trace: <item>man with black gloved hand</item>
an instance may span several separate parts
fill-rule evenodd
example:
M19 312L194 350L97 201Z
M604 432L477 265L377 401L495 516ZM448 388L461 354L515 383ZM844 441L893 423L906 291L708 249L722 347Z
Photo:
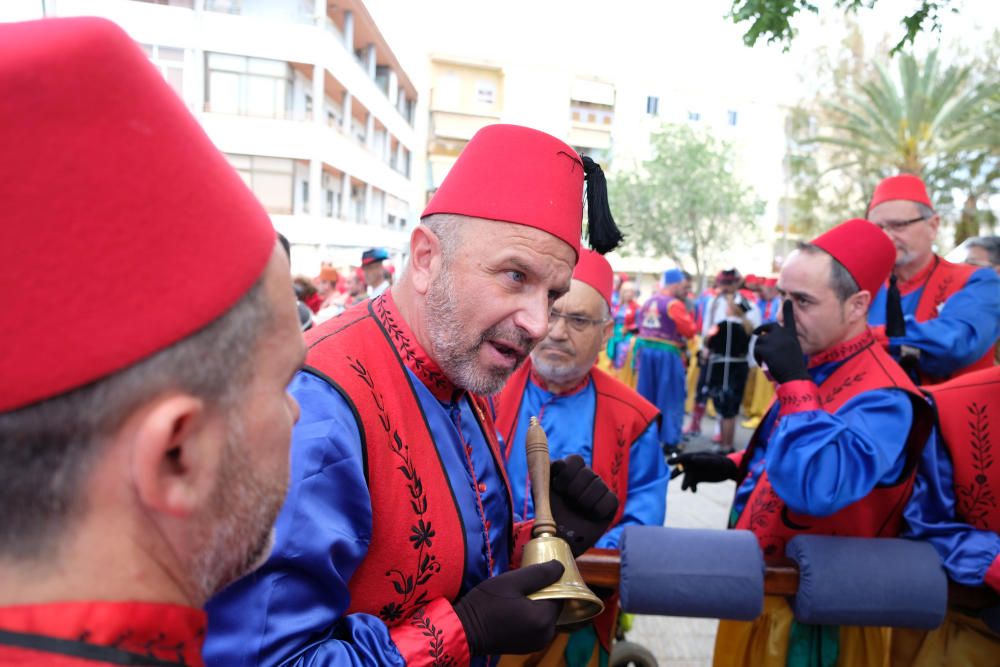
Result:
M866 324L871 298L890 274L897 251L885 233L864 220L848 221L794 251L783 266L778 286L784 301L780 321L756 328L755 358L776 385L776 398L744 452L733 456L737 485L732 514L734 528L754 531L768 562L782 559L787 541L802 533L866 537L896 537L902 528L902 509L914 483L917 462L931 428L930 409L920 393L886 351L883 342ZM820 646L807 644L822 641L825 655L831 641L838 642L839 664L866 665L886 650L882 628L845 626L838 629L798 628L785 601L767 605L763 616L752 623L721 621L715 648L716 664L767 664L784 662L787 638L769 636L773 628L790 628L789 634L803 638L805 655L819 655ZM733 474L724 463L692 460L684 462L686 486Z

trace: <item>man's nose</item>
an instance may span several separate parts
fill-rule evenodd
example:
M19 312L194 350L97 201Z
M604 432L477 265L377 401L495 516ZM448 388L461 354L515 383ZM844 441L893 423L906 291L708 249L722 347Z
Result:
M515 315L515 324L519 327L530 337L533 342L539 342L549 331L549 318L550 306L547 295L543 294L530 298Z

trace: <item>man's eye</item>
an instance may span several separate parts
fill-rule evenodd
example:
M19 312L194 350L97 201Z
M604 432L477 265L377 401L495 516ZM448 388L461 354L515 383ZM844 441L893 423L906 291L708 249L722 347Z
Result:
M524 282L525 278L525 274L523 272L515 270L510 270L505 273L514 281L517 282Z
M569 316L568 318L571 324L575 327L579 328L583 328L589 324L589 319L579 316Z

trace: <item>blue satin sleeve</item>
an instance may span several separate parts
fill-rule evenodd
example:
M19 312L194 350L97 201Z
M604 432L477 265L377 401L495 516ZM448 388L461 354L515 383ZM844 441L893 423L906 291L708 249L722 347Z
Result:
M828 516L869 494L876 485L896 482L905 464L905 442L911 426L912 408L908 395L898 390L882 389L862 393L849 400L834 415L821 410L805 411L782 416L765 452L765 467L774 491L793 511L817 517Z
M622 517L619 523L602 536L594 546L601 548L616 549L624 526L629 525L647 525L662 526L665 520L667 489L669 480L667 467L659 445L658 424L654 420L630 447L629 461L628 492Z
M276 522L275 544L264 566L233 584L208 602L209 626L204 652L207 666L212 667L295 665L301 667L317 665L405 665L382 620L368 614L344 614L351 602L347 583L366 555L371 535L372 514L364 472L358 427L349 405L328 383L303 371L294 378L289 390L301 406L301 417L292 434L289 492Z
M923 372L936 376L947 376L981 358L994 344L1000 334L1000 276L992 268L982 268L971 275L965 286L946 301L937 317L924 322L917 322L913 315L905 315L905 336L890 338L891 346L907 345L921 349L919 367Z
M1000 535L994 532L978 530L956 518L952 462L936 432L923 451L912 496L904 511L906 526L902 536L914 539L928 541L938 552L948 576L958 583L973 586L982 585L987 570L1000 552Z

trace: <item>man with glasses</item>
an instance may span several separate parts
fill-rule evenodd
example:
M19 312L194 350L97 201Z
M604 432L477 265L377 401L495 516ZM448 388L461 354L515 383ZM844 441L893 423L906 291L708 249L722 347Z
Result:
M667 470L659 450L659 410L634 391L594 366L597 356L611 332L610 299L614 274L606 259L592 251L582 250L568 293L555 302L550 313L548 334L530 355L530 360L512 376L496 400L497 428L503 440L503 450L516 514L526 519L534 515L524 447L529 418L536 415L547 433L551 458L569 457L566 467L590 465L621 501L608 531L595 543L598 548L616 548L623 526L631 524L662 525L666 512ZM606 653L611 638L618 605L608 602L605 613L580 633L590 633L590 659L597 658L596 636ZM549 649L549 655L563 653L568 643L576 649L586 637L561 634Z
M886 231L896 247L897 255L891 283L879 291L868 314L871 325L885 325L887 320L887 302L892 304L894 292L898 289L905 325L905 334L889 338L890 352L924 384L933 384L953 376L993 366L993 348L1000 333L1000 277L990 268L951 263L936 254L933 248L941 219L933 209L923 181L915 175L904 174L884 179L875 189L868 211L868 219Z
M636 345L638 361L638 392L663 412L658 438L665 455L674 452L680 443L684 416L684 404L686 399L685 366L686 341L696 334L696 325L685 304L687 285L683 272L676 268L664 272L661 289L645 302L638 316L639 334Z

